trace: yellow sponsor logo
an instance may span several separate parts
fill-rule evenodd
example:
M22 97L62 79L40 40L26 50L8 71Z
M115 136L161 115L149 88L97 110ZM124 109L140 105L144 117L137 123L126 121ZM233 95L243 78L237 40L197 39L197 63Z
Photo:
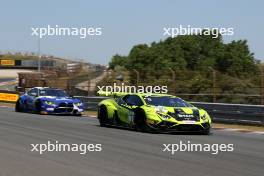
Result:
M1 60L1 65L6 66L14 66L15 64L15 60Z
M5 101L16 102L18 99L19 95L17 94L4 93L0 93L0 101Z

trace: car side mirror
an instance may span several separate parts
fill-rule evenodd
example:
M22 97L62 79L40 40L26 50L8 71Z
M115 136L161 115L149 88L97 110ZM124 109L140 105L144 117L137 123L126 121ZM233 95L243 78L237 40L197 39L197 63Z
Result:
M36 97L37 95L37 93L33 92L29 95Z

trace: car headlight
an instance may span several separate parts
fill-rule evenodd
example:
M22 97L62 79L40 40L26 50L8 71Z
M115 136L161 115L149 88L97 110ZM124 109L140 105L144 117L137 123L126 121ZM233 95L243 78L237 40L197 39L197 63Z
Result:
M55 102L51 101L44 101L45 104L50 105L55 105Z
M168 111L165 107L161 106L156 106L155 109L156 112L159 113L167 113Z
M81 102L77 102L79 103L74 103L75 106L82 106L84 104Z

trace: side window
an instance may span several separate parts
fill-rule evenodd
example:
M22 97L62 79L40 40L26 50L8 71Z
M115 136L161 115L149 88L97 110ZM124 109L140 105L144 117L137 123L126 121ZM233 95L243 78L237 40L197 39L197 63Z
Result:
M121 100L120 98L120 102L123 102L127 104L128 102L128 98L129 100L130 95L128 95L124 96Z
M139 97L136 95L132 95L124 97L124 101L129 105L142 106L144 104L140 98L141 97Z
M117 104L119 104L120 105L125 103L125 97L118 97L116 100Z
M140 97L135 95L134 97L134 101L136 106L140 106L144 105L144 104L141 99Z
M28 95L36 97L38 94L38 90L36 89L31 89L28 93Z

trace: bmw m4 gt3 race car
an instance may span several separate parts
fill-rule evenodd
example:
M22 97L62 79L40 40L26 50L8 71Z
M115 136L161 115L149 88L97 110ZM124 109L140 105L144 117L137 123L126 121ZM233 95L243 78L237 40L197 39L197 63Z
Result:
M84 108L83 104L79 99L73 98L67 95L67 93L63 90L54 88L42 87L36 87L31 89L21 96L19 98L16 104L15 110L18 112L33 112L41 114L64 114L81 115L84 110Z
M118 94L113 93L115 98L106 99L102 101L98 104L98 118L101 126L112 125L132 128L141 131L147 131L166 132L179 131L198 132L204 134L210 134L211 124L211 119L207 112L194 106L178 97L172 95L164 94L130 94L126 93Z

